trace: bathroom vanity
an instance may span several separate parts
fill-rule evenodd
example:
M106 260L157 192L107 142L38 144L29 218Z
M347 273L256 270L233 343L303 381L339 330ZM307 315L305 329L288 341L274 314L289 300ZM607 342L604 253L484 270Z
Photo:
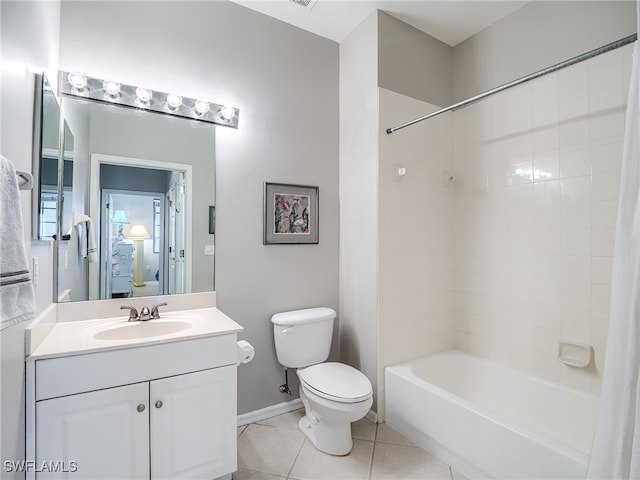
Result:
M68 478L154 479L165 478L228 478L236 468L237 333L243 329L215 307L162 313L162 318L143 322L127 322L127 316L67 322L57 321L27 359L27 458L35 461L35 468L26 476L33 479Z

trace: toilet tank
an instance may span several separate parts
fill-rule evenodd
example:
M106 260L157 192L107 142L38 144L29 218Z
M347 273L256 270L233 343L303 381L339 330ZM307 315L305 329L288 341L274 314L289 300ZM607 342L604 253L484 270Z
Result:
M280 364L289 368L301 368L324 362L328 358L330 349L333 330L333 321L336 315L334 310L324 307L320 307L279 313L272 316L271 320L274 327L274 338L277 357Z

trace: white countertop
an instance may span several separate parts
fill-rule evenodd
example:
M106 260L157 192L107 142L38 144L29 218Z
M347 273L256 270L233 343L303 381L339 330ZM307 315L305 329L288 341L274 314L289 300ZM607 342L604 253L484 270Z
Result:
M27 361L110 350L115 350L191 339L203 337L222 335L242 332L243 328L215 307L167 312L161 312L161 318L150 320L146 322L128 322L126 315L121 314L117 317L56 323L31 355L27 356ZM139 327L145 327L141 323L152 323L185 322L190 324L189 328L177 332L150 337L112 340L101 340L93 337L98 333L106 330L124 326Z

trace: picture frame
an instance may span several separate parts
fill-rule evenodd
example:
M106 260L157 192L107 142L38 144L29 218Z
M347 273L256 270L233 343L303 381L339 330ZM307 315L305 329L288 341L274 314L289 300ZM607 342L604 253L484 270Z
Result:
M215 206L209 206L209 234L215 234Z
M311 186L264 182L264 234L263 241L264 245L279 244L319 244L319 187Z

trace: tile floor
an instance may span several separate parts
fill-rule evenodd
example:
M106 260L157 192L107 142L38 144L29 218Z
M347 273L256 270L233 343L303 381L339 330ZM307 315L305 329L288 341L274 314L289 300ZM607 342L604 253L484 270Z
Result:
M349 455L342 457L331 456L318 451L296 427L305 410L301 409L238 428L238 471L233 474L233 480L380 480L387 479L391 480L412 479L465 480L463 476L447 465L418 447L386 424L376 424L364 419L352 424L354 447Z

